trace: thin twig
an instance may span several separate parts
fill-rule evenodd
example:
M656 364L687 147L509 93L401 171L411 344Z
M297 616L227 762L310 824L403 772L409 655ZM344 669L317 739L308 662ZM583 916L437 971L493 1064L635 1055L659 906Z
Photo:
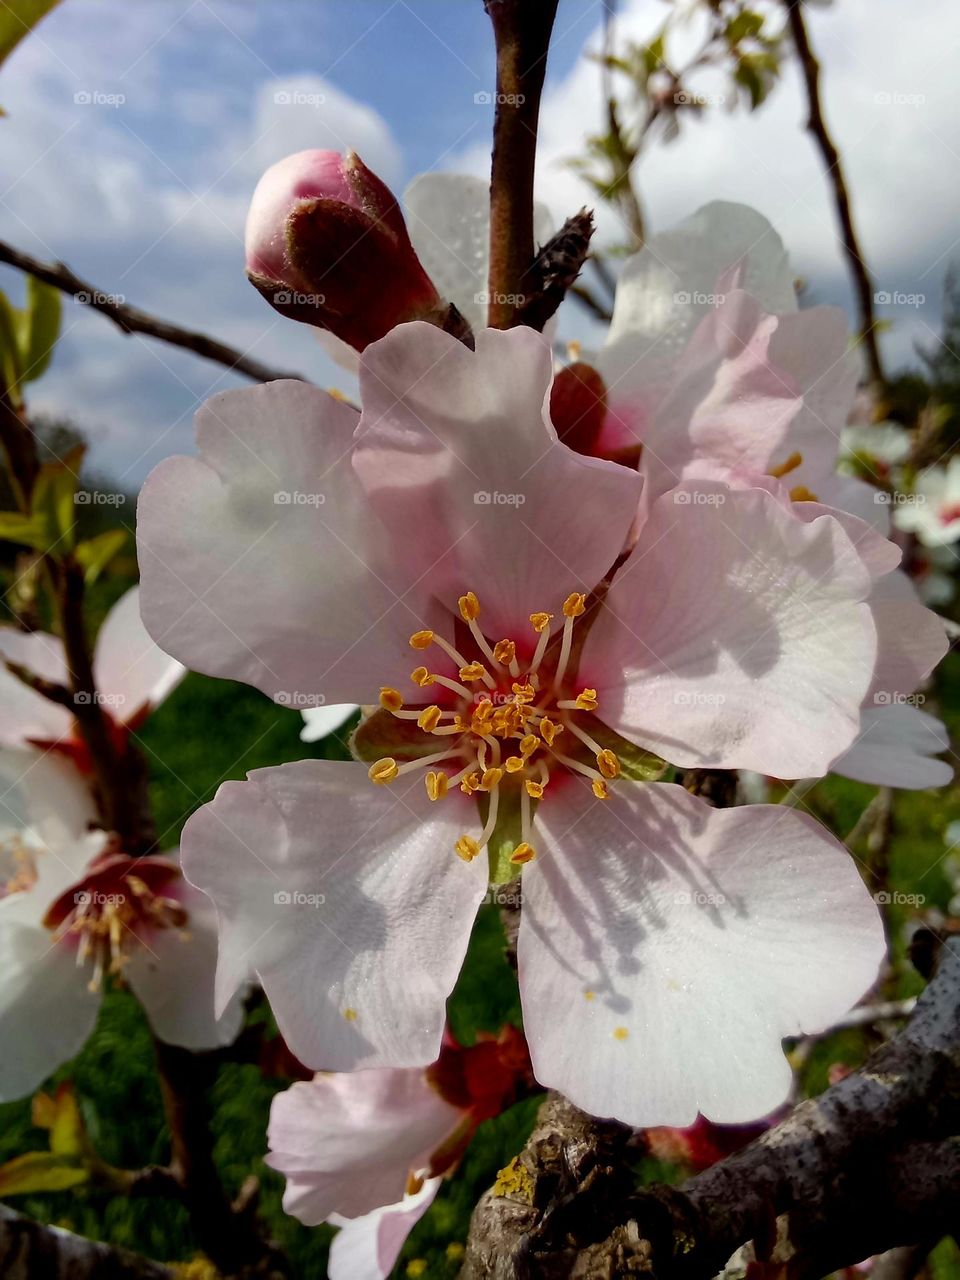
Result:
M272 368L234 348L201 332L187 329L160 319L81 279L63 263L44 263L0 240L0 262L16 267L73 297L79 302L106 316L126 334L139 333L188 350L259 382L289 379L305 380L302 375Z
M804 81L808 110L807 130L811 133L821 154L832 190L845 254L853 280L858 304L860 336L865 348L870 379L876 384L883 385L885 381L877 335L872 281L862 253L852 214L851 204L840 155L827 127L823 112L820 90L820 65L812 50L802 10L802 0L784 0L790 28Z
M497 59L497 89L492 153L488 325L505 329L519 323L518 311L527 291L526 276L535 254L533 194L538 121L548 51L558 0L483 0L494 29Z

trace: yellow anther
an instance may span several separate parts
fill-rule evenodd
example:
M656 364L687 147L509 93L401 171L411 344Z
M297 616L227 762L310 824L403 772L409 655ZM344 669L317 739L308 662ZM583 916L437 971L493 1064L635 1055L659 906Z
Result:
M504 770L499 767L492 767L485 769L482 775L480 786L482 790L489 791L493 790L499 783L502 779Z
M433 683L433 677L425 666L419 666L411 673L410 678L413 683L420 687L424 687Z
M474 662L459 669L459 678L465 682L471 683L483 680L487 673L485 668L481 662Z
M521 739L519 746L520 752L524 759L528 758L537 750L540 745L540 741L534 734L528 734Z
M441 718L442 713L439 706L431 705L424 709L417 718L417 723L418 727L426 732L431 733L437 726Z
M379 702L381 707L389 711L394 712L401 710L403 706L403 699L401 694L395 689L385 686L380 688Z
M428 629L424 629L416 632L409 637L409 646L418 650L423 650L429 647L433 642L434 636L434 632Z
M529 684L513 683L512 690L518 702L525 704L533 701L536 695L533 686Z
M528 795L533 799L541 799L544 793L544 784L528 779L525 782L525 788Z
M460 784L460 788L463 793L468 795L472 794L480 788L481 779L479 771L473 771L464 778Z
M790 489L789 494L790 499L795 502L815 502L819 501L818 497L805 486L800 485Z
M595 711L598 707L598 699L596 689L584 688L576 698L576 708L583 711Z
M609 789L606 782L602 779L595 779L592 783L592 788L594 796L600 800L605 800L609 799L610 795Z
M548 746L552 746L555 739L563 730L564 726L555 722L544 716L541 720L539 726L540 734Z
M370 766L368 773L370 780L378 784L385 784L390 782L398 776L399 768L395 760L389 756L381 759Z
M513 865L524 865L532 861L536 855L534 848L528 842L523 842L516 847L509 860Z
M564 602L562 609L563 613L566 618L574 618L582 615L585 611L585 594L575 592L570 594Z
M629 1032L627 1028L623 1026L617 1026L612 1033L614 1039L620 1041L624 1041L628 1038Z
M803 455L799 452L794 452L788 457L786 461L779 465L770 469L767 474L774 478L781 478L801 466L803 462Z
M463 620L469 623L477 619L480 614L480 605L476 594L471 591L460 597L458 601L459 610Z
M525 766L524 760L519 756L510 756L505 761L505 768L507 772L514 773L522 770Z
M476 839L468 835L462 835L455 843L454 849L458 857L467 862L470 862L477 857L480 851L480 845Z
M405 1191L405 1195L416 1195L422 1188L425 1180L411 1171L408 1173Z
M536 612L528 616L534 630L538 634L542 633L548 627L553 615L546 612Z
M509 666L515 659L516 653L516 647L515 642L509 639L503 639L494 646L493 653L495 660L499 663L505 666Z
M349 1022L354 1022L357 1020L358 1016L356 1009L349 1007L343 1010L343 1018Z
M447 794L449 781L448 775L442 771L429 771L425 776L425 786L428 797L431 801L436 801L441 799Z
M620 775L621 767L618 757L609 749L604 749L599 752L596 757L597 766L604 778L611 779L615 779Z
M466 732L470 730L470 724L465 720L463 716L456 712L453 724L455 729L459 732Z

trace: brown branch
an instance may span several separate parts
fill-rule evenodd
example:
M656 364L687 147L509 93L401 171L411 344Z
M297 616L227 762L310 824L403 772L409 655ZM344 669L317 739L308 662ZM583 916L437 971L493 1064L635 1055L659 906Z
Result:
M491 194L488 323L491 327L508 328L520 323L517 310L528 290L526 276L535 254L533 193L538 119L548 51L558 0L483 0L493 26L497 59L496 101L491 174Z
M305 380L300 374L274 369L232 347L201 332L187 329L160 319L81 279L63 263L44 263L0 240L0 262L19 268L38 279L74 297L77 301L106 316L127 335L139 333L187 350L259 382L290 378Z
M197 1054L155 1039L155 1053L171 1141L171 1173L177 1179L198 1245L224 1275L279 1277L289 1274L286 1261L276 1247L260 1235L251 1206L249 1211L235 1209L226 1197L213 1156L209 1094L215 1079L219 1060L216 1054Z
M586 1119L562 1099L552 1097L542 1110L540 1123L518 1159L520 1167L509 1188L486 1192L474 1213L464 1277L533 1277L655 1274L658 1280L708 1280L736 1251L751 1242L761 1259L786 1248L792 1277L815 1277L891 1248L931 1243L954 1227L960 1180L960 979L960 942L942 948L940 967L903 1032L876 1051L865 1064L818 1097L802 1102L786 1119L746 1147L677 1188L662 1186L624 1193L621 1166L628 1139L621 1134L619 1150L610 1151L609 1135L593 1142L598 1154L585 1177L571 1167L566 1148L582 1143Z
M37 1223L0 1204L0 1274L7 1280L175 1280L175 1272L170 1268L119 1248L89 1240L58 1228Z
M853 280L858 304L860 336L865 348L870 379L874 384L883 385L885 381L876 328L873 286L861 249L854 223L850 200L840 155L829 131L823 113L820 89L820 65L811 47L802 10L802 0L784 0L790 29L800 65L806 92L808 111L807 129L811 134L821 154L832 190L844 251Z
M570 287L569 292L582 306L601 321L608 322L612 319L612 313L608 307L598 299L587 286L576 283Z

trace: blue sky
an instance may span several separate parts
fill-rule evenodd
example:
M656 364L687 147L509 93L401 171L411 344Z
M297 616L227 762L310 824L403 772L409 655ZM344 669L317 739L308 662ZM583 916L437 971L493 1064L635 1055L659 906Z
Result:
M276 317L243 279L242 229L248 197L265 166L288 153L308 146L353 147L397 189L424 169L485 173L491 112L473 94L493 87L493 44L480 0L65 0L0 72L4 161L0 190L0 236L43 258L60 258L101 287L170 319L201 327L277 366L300 369L321 382L345 382L321 353L312 333ZM867 252L879 289L923 294L924 302L888 310L893 327L885 342L891 360L909 359L914 341L933 342L944 268L957 250L956 209L960 200L960 151L955 73L960 15L937 0L912 0L908 25L901 0L840 0L810 11L810 25L824 64L828 113L845 155ZM662 229L712 198L742 199L761 208L782 232L814 299L848 306L850 294L819 162L803 133L800 89L791 71L766 108L755 116L720 108L644 159L638 176L652 229ZM94 461L132 487L162 455L191 450L193 410L207 394L244 381L169 346L121 336L107 321L68 301L62 340L50 373L30 390L34 409L70 416L87 432ZM591 197L566 162L600 120L596 70L587 55L598 39L600 0L561 0L544 107L537 191L558 220ZM624 35L648 35L668 11L662 0L624 0L620 25ZM592 337L585 318L568 308L561 327L570 336ZM617 239L615 216L602 211L600 237ZM23 287L13 272L2 272L0 283L16 299ZM697 88L716 92L708 77Z

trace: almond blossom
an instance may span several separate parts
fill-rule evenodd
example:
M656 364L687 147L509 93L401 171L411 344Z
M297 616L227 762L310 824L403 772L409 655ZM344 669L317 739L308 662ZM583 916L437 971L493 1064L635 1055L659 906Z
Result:
M7 663L22 668L27 677L32 676L67 687L69 680L62 640L45 632L25 632L5 624L0 631L0 745L14 747L35 746L67 755L82 772L90 772L89 756L69 709L51 700L9 669ZM185 669L156 646L142 626L138 586L126 592L110 612L98 632L94 657L94 674L102 711L108 718L116 745L122 748L129 733L140 727L148 714L165 700L185 674Z
M924 546L935 547L949 545L960 539L960 458L951 458L945 467L932 467L920 472L915 481L912 493L903 495L894 508L894 519L897 527L906 532L914 533Z
M286 1176L283 1209L310 1227L326 1221L341 1227L330 1250L330 1280L381 1280L390 1274L406 1238L433 1201L445 1175L454 1170L479 1124L511 1105L530 1066L522 1036L509 1026L497 1037L481 1035L475 1045L463 1048L447 1033L438 1061L426 1068L384 1069L337 1075L322 1074L278 1094L272 1103L266 1163Z
M947 650L945 630L935 614L924 608L908 578L896 569L900 551L878 535L889 531L890 496L838 468L856 389L856 368L847 351L847 319L837 307L797 311L787 259L777 234L761 215L744 206L718 203L706 206L674 232L656 239L628 265L621 278L610 338L596 365L604 374L607 410L604 434L608 447L623 446L625 428L632 423L641 439L645 505L683 481L716 482L770 491L801 520L813 521L828 512L839 521L870 567L875 582L869 600L877 626L879 651L872 684L862 707L861 731L852 749L833 765L835 771L876 785L941 786L953 775L949 766L929 757L947 746L945 727L909 700ZM926 511L922 502L909 510Z
M637 1124L752 1119L781 1103L791 1082L780 1039L828 1025L873 982L885 947L877 911L845 850L806 815L771 805L720 811L661 777L666 766L747 767L791 777L821 773L853 742L878 651L869 568L837 518L796 519L775 494L758 489L682 486L653 503L629 557L611 574L636 520L642 479L628 468L573 452L559 441L546 412L553 370L549 348L532 330L481 331L473 352L433 326L414 322L370 345L361 358L362 413L306 384L280 382L216 397L197 414L199 457L167 459L146 482L138 515L144 623L159 645L201 672L245 680L287 705L301 697L379 706L353 738L359 763L310 760L255 771L246 782L228 782L183 830L185 871L216 902L221 932L217 1007L254 975L262 982L287 1043L307 1066L333 1070L426 1064L438 1056L445 1009L487 881L524 873L518 976L535 1076L584 1108ZM312 500L275 503L274 494L296 490Z
M143 1005L155 1033L163 1040L193 1049L210 1049L233 1041L240 1028L243 1013L238 999L230 1000L218 1020L212 1007L217 932L210 902L182 879L175 853L130 859L105 832L90 827L96 815L90 790L72 764L61 756L6 748L0 752L0 958L4 975L0 1004L0 1101L31 1093L54 1069L77 1053L94 1027L105 981L111 975L126 982Z

